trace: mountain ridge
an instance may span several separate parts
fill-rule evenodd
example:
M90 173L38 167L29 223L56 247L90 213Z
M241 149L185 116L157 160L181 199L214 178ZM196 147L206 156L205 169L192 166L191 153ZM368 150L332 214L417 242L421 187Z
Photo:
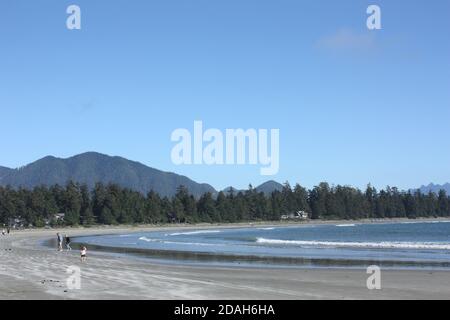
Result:
M7 175L13 171L14 170L6 167L0 166L0 183L2 179L2 178Z
M431 183L427 185L423 185L418 189L417 190L421 191L423 193L428 194L430 191L434 193L438 194L440 190L445 190L450 196L450 183L441 184L437 184Z
M0 187L9 185L14 188L23 187L29 189L42 185L50 186L55 184L64 185L71 180L75 182L87 184L92 189L98 181L105 184L113 183L145 194L152 190L163 196L172 197L180 185L185 186L195 197L199 197L205 193L209 192L214 195L218 194L215 188L206 183L199 183L185 176L152 168L137 161L130 160L120 156L111 156L96 152L89 151L66 158L61 158L53 156L47 156L17 169L0 166ZM258 191L268 195L275 191L282 191L283 185L271 179L254 188ZM424 194L431 192L438 193L443 189L450 195L450 183L440 184L430 183L410 191L420 190ZM247 191L231 187L221 190L228 194L231 189L235 193Z
M273 180L269 180L254 188L258 193L262 192L266 195L270 195L272 192L276 191L280 191L283 189L283 185ZM247 191L248 190L240 190L231 186L228 187L222 190L223 192L227 194L233 191L234 194Z
M17 169L12 169L1 167L0 172L0 185L9 185L16 188L21 187L29 189L42 185L50 186L55 184L64 185L69 181L87 184L92 189L97 182L117 184L145 194L152 190L163 196L173 196L180 185L186 186L194 196L198 197L207 192L217 193L213 187L205 183L198 183L185 176L152 168L141 163L117 156L111 156L95 152L87 152L67 158L59 158L52 156L47 156Z

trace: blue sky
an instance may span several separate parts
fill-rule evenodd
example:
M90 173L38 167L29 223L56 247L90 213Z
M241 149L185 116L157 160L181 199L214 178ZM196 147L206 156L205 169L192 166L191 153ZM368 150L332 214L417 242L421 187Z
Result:
M450 0L385 1L205 0L124 1L2 0L0 6L0 109L1 115L0 166L18 167L48 155L68 157L88 150L122 156L162 170L173 171L220 188L231 185L241 188L251 183L255 185L269 179L259 175L259 166L176 166L172 164L170 134L177 128L192 129L194 120L202 120L206 128L280 128L280 172L273 179L312 187L322 181L364 187L369 181L378 188L390 185L408 188L431 182L441 183L450 181L450 42ZM66 30L66 8L71 4L80 5L82 12L82 31ZM382 30L370 31L366 28L366 7L377 3L382 9Z

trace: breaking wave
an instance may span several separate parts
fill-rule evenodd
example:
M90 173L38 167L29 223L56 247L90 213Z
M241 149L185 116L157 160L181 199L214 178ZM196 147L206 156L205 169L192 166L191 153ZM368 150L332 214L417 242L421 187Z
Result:
M344 242L322 241L310 241L288 240L257 238L256 242L262 244L285 245L309 246L328 247L339 247L362 248L394 249L422 249L445 250L450 250L450 243L405 242Z
M154 239L148 238L144 236L139 238L140 241L151 242L156 242L166 244L186 245L193 246L215 246L215 244L207 243L203 243L185 242L167 241L159 239Z
M183 232L182 232L167 234L165 235L167 236L171 236L188 235L207 234L214 233L219 233L222 231L218 230L203 230L199 231Z
M436 221L409 221L401 222L401 224L435 224L446 223L450 223L450 221L444 220L440 221L440 220Z
M149 242L161 242L161 240L155 239L151 239L144 236L142 237L140 237L139 240Z

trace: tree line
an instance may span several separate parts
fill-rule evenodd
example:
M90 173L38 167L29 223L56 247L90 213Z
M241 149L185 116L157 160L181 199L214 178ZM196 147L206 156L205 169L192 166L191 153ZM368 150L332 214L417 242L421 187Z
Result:
M92 191L85 185L70 182L65 186L37 187L32 190L0 187L0 224L10 224L17 219L27 226L43 227L47 225L65 225L69 226L84 225L146 224L215 222L266 221L280 220L282 215L303 211L308 212L311 219L415 218L422 217L450 217L450 198L443 189L439 194L432 193L424 194L419 191L400 191L396 188L389 187L379 191L369 185L365 191L347 186L331 186L325 182L309 190L297 184L292 188L287 182L281 191L275 191L269 195L257 192L251 185L245 192L220 192L216 195L206 193L197 199L184 187L180 185L174 197L160 197L156 192L150 192L146 195L114 184L105 185L98 183ZM65 213L64 219L58 219L57 213Z

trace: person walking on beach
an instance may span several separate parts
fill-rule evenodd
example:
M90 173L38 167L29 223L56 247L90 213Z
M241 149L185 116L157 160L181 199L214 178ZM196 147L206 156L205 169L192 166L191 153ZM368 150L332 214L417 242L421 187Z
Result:
M87 255L87 248L84 246L81 247L81 253L80 251L81 257L81 261L82 263L86 261Z
M71 241L68 235L66 233L65 238L65 243L67 251L71 251L72 249L70 245L71 243Z
M62 251L63 250L62 245L63 240L61 235L59 234L61 233L57 233L58 250L58 251Z

